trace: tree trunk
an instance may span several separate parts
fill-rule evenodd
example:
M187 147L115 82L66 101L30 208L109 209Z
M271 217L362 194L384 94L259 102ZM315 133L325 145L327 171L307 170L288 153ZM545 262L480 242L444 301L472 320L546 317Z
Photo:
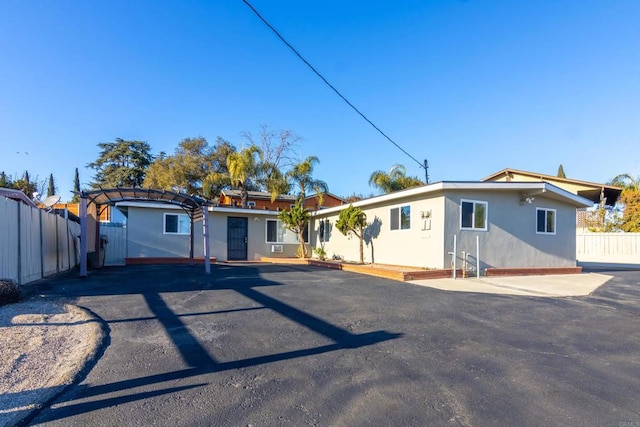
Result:
M364 260L363 241L363 228L364 227L360 226L360 233L357 235L359 239L359 249L360 263L363 264L364 264Z
M297 236L298 234L298 238L300 245L300 250L301 258L308 258L308 253L306 245L304 239L303 229L298 229Z
M245 187L243 186L242 185L241 192L241 206L242 208L246 208L247 207L248 193Z

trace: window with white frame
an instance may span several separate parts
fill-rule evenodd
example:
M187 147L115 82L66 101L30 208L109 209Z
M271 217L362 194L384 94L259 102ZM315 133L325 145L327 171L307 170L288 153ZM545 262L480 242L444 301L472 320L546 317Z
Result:
M483 201L466 200L462 199L461 202L461 229L470 230L487 230L487 219L488 203Z
M266 219L266 243L283 243L284 241L285 229L281 221L272 219Z
M390 230L405 230L410 229L411 223L411 209L410 205L399 206L401 207L390 208Z
M555 209L536 208L536 212L537 216L536 227L536 232L539 234L555 234L556 230L556 213Z
M256 202L254 201L248 201L247 204L248 207L252 208L256 206Z
M328 242L330 237L330 226L331 228L330 222L327 218L326 220L320 220L318 230L318 236L320 241L323 242Z
M191 222L189 216L185 214L178 214L164 213L164 234L185 234L189 235L191 230Z

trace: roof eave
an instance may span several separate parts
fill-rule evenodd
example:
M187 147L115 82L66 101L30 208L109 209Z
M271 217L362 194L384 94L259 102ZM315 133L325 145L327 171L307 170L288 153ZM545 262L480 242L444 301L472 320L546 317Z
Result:
M473 191L486 190L534 191L536 194L549 193L555 195L553 198L561 200L577 208L584 207L588 207L593 205L592 201L569 192L547 182L542 181L538 182L453 182L449 181L436 183L362 200L352 203L353 207L360 207L383 203L424 194L430 194L438 191L455 190L469 190ZM312 216L317 216L336 213L350 205L343 205L324 209L312 213Z

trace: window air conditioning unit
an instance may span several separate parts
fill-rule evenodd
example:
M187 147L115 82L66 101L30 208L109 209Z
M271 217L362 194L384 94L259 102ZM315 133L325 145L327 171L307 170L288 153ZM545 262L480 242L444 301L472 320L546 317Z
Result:
M283 251L283 245L272 245L271 248L271 252L274 253L282 253Z

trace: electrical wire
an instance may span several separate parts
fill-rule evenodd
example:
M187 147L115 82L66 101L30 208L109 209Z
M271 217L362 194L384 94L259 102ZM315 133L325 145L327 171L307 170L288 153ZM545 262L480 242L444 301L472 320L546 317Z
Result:
M405 150L385 133L368 118L355 106L337 89L307 60L267 21L249 2L248 0L242 0L266 26L273 31L278 38L303 62L330 88L348 105L385 138L422 168L426 169L425 163L419 161Z

